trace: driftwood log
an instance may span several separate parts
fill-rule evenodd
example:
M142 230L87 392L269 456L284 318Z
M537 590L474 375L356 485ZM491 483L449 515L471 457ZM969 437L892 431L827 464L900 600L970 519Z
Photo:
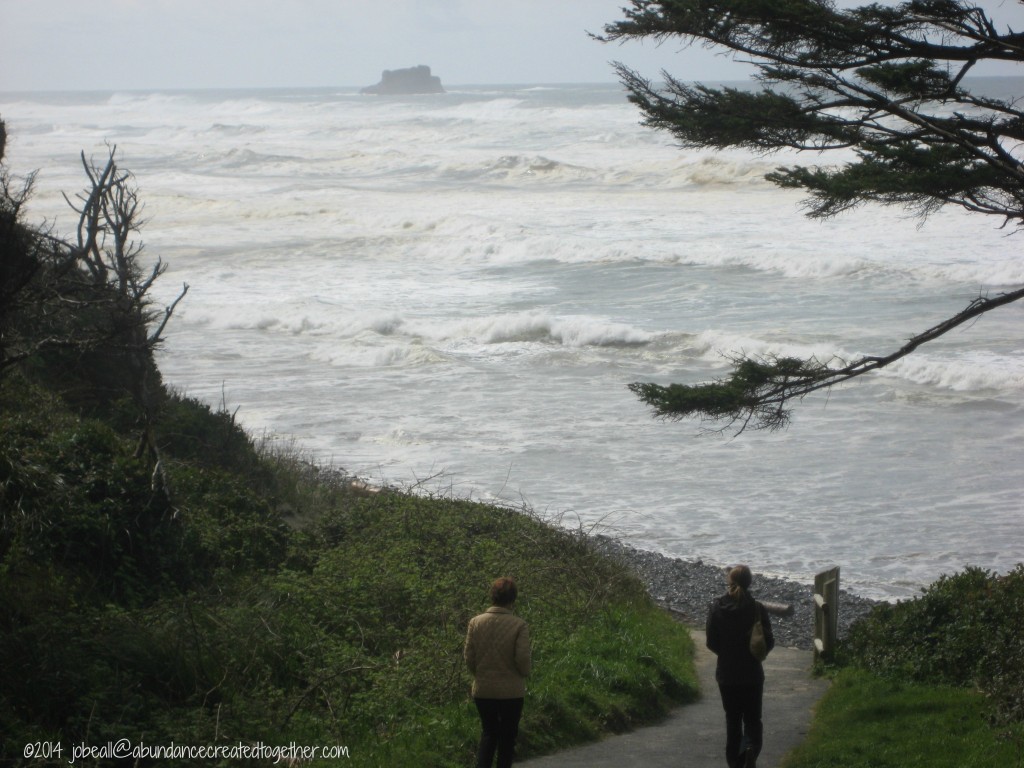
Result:
M778 603L774 602L760 601L769 614L783 616L791 616L794 612L794 605L787 603Z

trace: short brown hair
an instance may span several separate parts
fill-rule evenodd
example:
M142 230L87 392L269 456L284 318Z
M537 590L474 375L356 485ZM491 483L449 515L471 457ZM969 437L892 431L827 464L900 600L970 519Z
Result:
M512 604L515 600L517 596L517 587L514 579L507 577L500 577L492 583L490 591L491 600L494 605L502 607L506 607Z

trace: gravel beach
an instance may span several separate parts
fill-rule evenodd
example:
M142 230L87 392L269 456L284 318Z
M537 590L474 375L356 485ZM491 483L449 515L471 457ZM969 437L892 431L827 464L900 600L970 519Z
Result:
M698 561L687 561L633 548L612 538L597 536L598 548L627 565L638 574L647 587L649 593L656 602L679 615L686 623L703 628L710 602L724 592L724 572L721 566ZM807 650L813 649L814 610L813 585L755 574L751 592L761 601L791 605L794 611L789 615L772 615L771 619L777 645ZM839 636L843 638L852 622L870 611L878 602L840 590L839 623Z

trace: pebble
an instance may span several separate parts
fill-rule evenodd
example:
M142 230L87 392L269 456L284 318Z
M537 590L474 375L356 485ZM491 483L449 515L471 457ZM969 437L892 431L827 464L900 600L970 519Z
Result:
M596 536L596 542L599 549L632 569L644 583L653 600L679 616L687 624L703 629L711 602L725 592L725 570L718 565L667 557L658 553L637 549L610 537ZM793 606L791 615L771 615L771 622L777 646L809 650L813 648L814 614L813 584L760 575L755 572L751 592L758 600ZM840 638L845 637L851 625L870 611L878 602L840 589L838 628Z

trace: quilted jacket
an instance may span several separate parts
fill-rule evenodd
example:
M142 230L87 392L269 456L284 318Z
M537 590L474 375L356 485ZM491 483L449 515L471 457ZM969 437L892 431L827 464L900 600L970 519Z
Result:
M531 670L531 654L528 625L508 608L493 606L470 620L465 641L464 656L468 669L474 677L472 695L477 698L502 699L522 698L525 694L525 681Z

